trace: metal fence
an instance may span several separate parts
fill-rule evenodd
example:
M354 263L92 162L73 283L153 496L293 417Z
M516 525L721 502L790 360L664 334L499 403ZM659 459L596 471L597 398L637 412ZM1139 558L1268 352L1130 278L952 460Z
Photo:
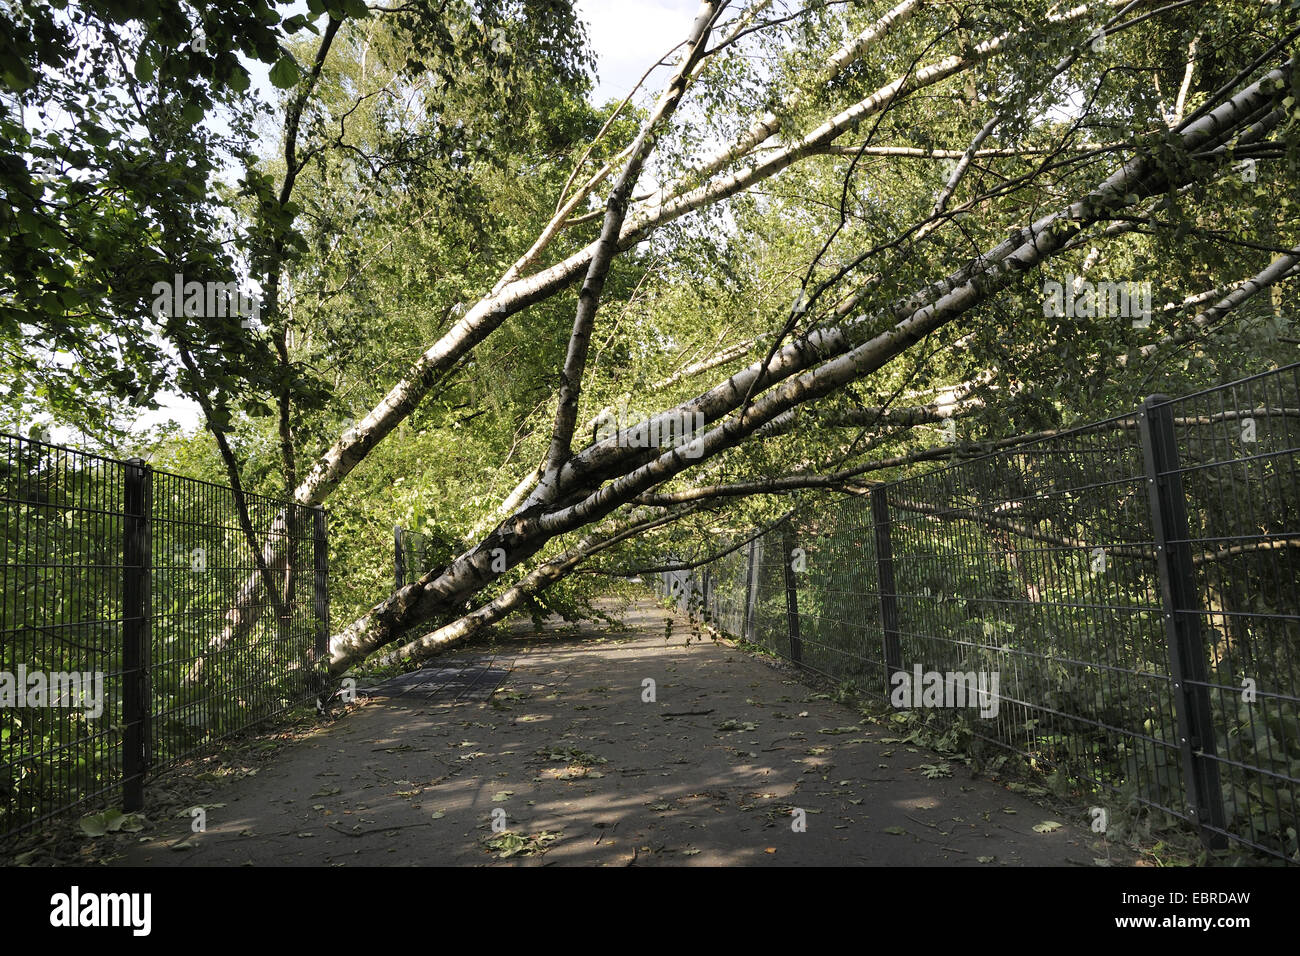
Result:
M1300 364L1179 398L1151 397L1136 412L871 488L867 494L808 506L736 550L715 549L694 562L696 569L661 574L657 588L726 630L898 706L940 707L957 732L1019 753L1044 770L1057 771L1078 790L1107 794L1118 807L1153 808L1197 826L1206 846L1221 848L1229 839L1294 863L1300 862L1300 501ZM978 676L999 678L995 693L979 698ZM933 698L911 692L914 685L934 691Z
M406 585L414 583L435 566L435 542L431 536L394 526L394 591L399 590Z
M0 837L23 831L60 812L114 802L119 787L126 810L141 808L145 778L218 740L314 698L324 685L316 665L328 645L328 620L325 512L246 493L248 517L277 590L270 596L238 517L234 492L226 487L154 470L138 459L124 462L14 436L0 435L0 832Z

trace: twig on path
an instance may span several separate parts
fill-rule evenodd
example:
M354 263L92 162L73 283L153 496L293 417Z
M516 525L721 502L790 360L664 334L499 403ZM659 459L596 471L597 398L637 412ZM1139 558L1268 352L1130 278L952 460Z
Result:
M941 844L936 841L932 841L920 836L921 835L908 832L915 839L938 847L943 850L965 854L967 851ZM905 814L902 814L908 819L934 829L938 830L937 826L918 820ZM944 835L950 835L942 831L937 831Z
M375 828L361 831L350 831L342 829L333 824L326 824L327 828L331 829L344 835L357 838L376 833L388 832L415 827L428 826L432 824L426 822Z
M603 827L601 832L593 845L599 845L607 833ZM619 821L616 820L612 826L608 827L609 832L611 832L617 828Z
M921 825L938 830L938 825L922 820L918 819L907 814L901 814L906 818Z

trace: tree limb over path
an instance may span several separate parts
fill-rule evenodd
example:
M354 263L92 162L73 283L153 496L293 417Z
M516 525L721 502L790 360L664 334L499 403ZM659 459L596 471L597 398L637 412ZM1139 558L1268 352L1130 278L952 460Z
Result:
M1035 268L1065 248L1087 226L1109 220L1117 212L1194 180L1189 166L1160 163L1155 153L1142 152L1080 199L1012 231L1009 238L978 255L947 276L883 310L847 321L835 327L814 329L772 353L771 359L754 365L662 415L700 414L709 427L693 444L693 455L680 446L667 451L636 447L625 432L587 447L567 461L550 484L535 491L510 517L435 577L378 605L331 641L331 668L336 674L424 621L452 614L478 591L542 549L555 538L601 520L666 481L736 445L785 412L829 394L880 369L932 332L956 321L1016 277ZM1285 119L1279 105L1290 80L1290 60L1170 134L1167 144L1185 155L1202 154L1228 142L1253 142L1263 138Z

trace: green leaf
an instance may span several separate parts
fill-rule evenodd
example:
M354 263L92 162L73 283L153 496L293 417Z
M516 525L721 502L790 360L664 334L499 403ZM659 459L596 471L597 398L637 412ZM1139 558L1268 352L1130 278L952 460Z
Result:
M269 77L272 83L276 88L283 89L291 88L298 82L300 73L297 63L291 55L286 55L276 62L269 72Z
M98 837L104 835L109 831L101 813L84 817L80 821L80 827L85 834L92 837Z
M1035 832L1042 833L1050 833L1062 828L1062 824L1058 822L1049 820L1036 825L1032 828Z
M142 52L137 58L134 71L135 78L142 83L147 83L152 79L154 71L154 64L151 57L148 53Z

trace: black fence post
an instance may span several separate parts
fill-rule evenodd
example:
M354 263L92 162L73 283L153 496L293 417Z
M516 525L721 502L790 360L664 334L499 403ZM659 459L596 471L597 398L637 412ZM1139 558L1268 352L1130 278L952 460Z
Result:
M151 716L149 675L151 640L150 578L151 574L151 470L143 459L135 458L126 461L124 471L123 542L122 674L123 686L123 807L129 813L143 808L144 777L150 763L151 739Z
M755 539L751 539L746 547L747 557L744 592L742 596L742 618L740 635L741 639L747 641L751 641L751 594L754 586L755 564Z
M329 623L328 563L326 513L323 506L318 505L313 508L314 603L314 614L316 621L316 657L318 664L328 659L330 634Z
M890 690L893 675L902 669L898 611L893 563L891 524L887 497L883 486L876 486L870 493L876 544L878 580L880 594L886 686L886 692Z
M1226 847L1225 816L1216 754L1217 750L1208 691L1208 657L1201 624L1200 603L1194 577L1186 509L1173 416L1168 397L1154 394L1146 399L1139 414L1139 422L1170 663L1180 748L1190 811L1200 828L1202 843L1212 849Z
M405 565L401 526L394 526L394 555L395 591L399 591L405 586Z
M712 582L709 568L706 565L701 571L701 621L711 624L712 618L711 593Z
M787 622L790 650L790 659L797 664L802 662L802 648L798 607L796 573L793 566L793 556L797 545L792 519L784 524L782 538L783 562L787 610Z

